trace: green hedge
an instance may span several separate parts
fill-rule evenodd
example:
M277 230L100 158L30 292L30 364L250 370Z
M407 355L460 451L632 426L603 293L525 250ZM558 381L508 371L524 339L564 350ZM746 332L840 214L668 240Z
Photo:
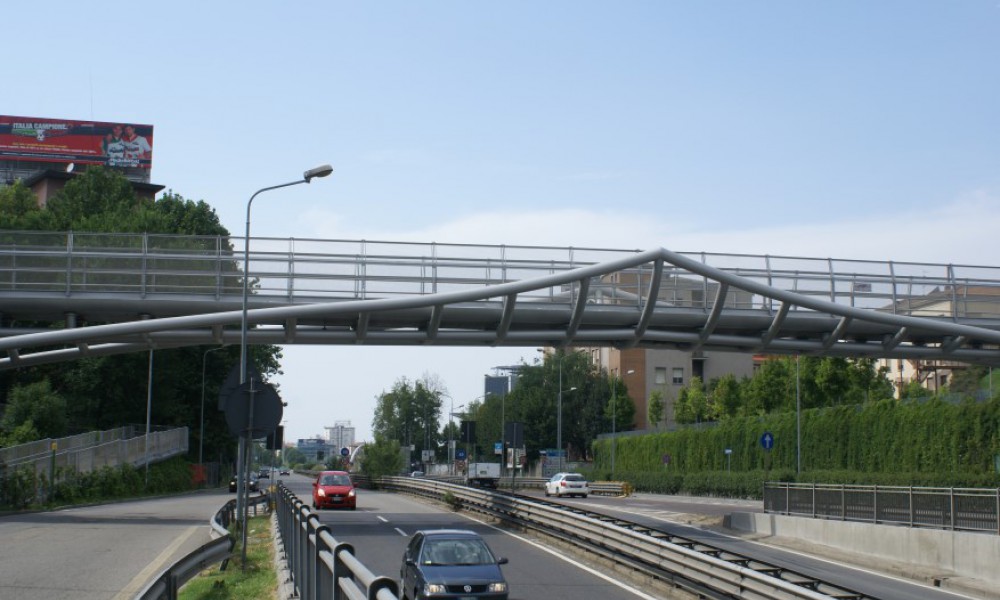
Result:
M801 455L803 471L844 471L862 473L925 473L960 474L959 479L995 473L994 457L1000 454L1000 400L954 404L935 400L921 403L889 400L864 405L807 410L802 412ZM652 472L689 473L727 470L726 448L732 449L729 467L733 472L796 470L796 420L794 412L750 418L729 419L711 427L617 438L616 470L620 472ZM611 440L600 440L594 444L595 470L609 471ZM765 452L759 440L764 432L771 432L775 438L774 449Z
M889 400L863 405L802 411L801 444L802 472L796 476L796 415L788 413L727 420L715 425L617 439L615 479L630 482L635 490L660 493L759 498L765 481L874 485L942 487L1000 487L996 464L1000 453L1000 399L983 402L950 403L937 400L914 402ZM594 444L595 461L590 477L594 480L610 479L611 440L600 440ZM759 441L764 432L770 432L776 441L772 450L765 451Z

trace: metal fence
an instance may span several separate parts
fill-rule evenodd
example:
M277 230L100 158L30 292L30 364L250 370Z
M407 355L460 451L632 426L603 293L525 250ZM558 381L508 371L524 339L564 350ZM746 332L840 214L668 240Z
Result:
M764 508L766 512L787 515L954 530L989 532L1000 535L1000 489L906 487L782 483L768 482L764 488Z
M42 440L5 449L0 454L0 466L6 469L29 467L41 472L56 469L71 469L80 473L89 472L107 466L112 467L124 464L136 466L188 452L189 431L187 427L152 432L147 436L137 432L134 425L102 432L94 432L63 438Z

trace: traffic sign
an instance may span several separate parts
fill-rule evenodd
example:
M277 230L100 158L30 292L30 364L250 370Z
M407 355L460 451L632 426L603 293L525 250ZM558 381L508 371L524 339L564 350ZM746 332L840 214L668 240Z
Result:
M494 445L494 454L497 455L502 455L503 453L503 449L502 442L495 442Z
M465 460L467 456L466 450L460 448L455 450L455 458L458 460Z
M283 405L279 395L272 385L251 379L237 387L228 397L225 410L226 423L231 433L236 436L247 436L251 439L262 438L273 432L280 422L283 414ZM251 402L251 393L253 397Z
M761 446L766 450L771 450L774 445L774 435L770 432L765 432L760 439Z
M349 449L346 447L342 447L340 450L340 455L343 457L348 457L350 453Z

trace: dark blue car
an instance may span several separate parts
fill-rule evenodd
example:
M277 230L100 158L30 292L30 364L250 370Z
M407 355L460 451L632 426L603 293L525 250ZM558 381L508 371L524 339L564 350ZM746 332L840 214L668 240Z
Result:
M407 600L445 599L485 599L508 600L508 587L499 566L508 562L507 558L497 558L479 535L472 531L447 529L418 531L407 546L403 556L400 574L400 596Z

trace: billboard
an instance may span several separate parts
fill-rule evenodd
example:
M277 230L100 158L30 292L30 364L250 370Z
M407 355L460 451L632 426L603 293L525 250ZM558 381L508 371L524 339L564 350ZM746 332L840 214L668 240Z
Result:
M0 159L62 163L99 164L111 167L150 168L152 159L153 129L152 125L24 117L0 115Z

